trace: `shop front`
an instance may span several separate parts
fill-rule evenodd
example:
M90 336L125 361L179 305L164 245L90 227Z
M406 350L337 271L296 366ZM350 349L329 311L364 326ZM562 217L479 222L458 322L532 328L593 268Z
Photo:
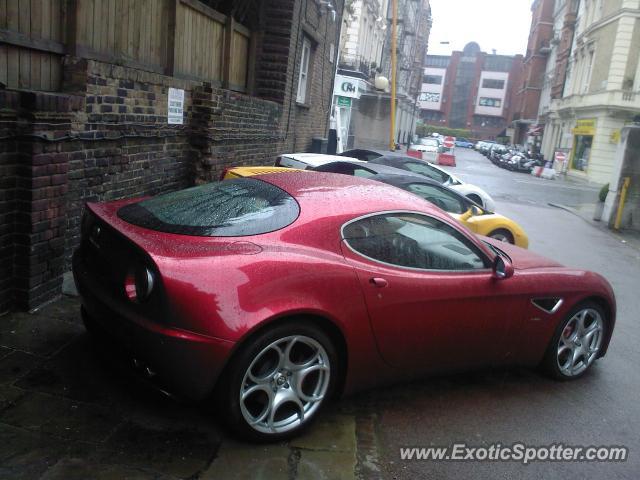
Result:
M593 140L596 133L596 119L592 119L580 119L576 120L576 126L572 129L573 141L570 166L572 172L587 174L591 158L591 153L593 144Z

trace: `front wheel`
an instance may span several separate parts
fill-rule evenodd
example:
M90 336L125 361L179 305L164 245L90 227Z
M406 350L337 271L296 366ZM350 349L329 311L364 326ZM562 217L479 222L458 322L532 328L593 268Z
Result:
M598 357L605 337L606 329L605 314L600 306L592 302L586 302L573 309L559 325L548 347L543 364L547 372L556 379L565 380L578 378L585 374Z
M227 379L221 393L226 420L232 430L247 439L257 441L275 441L293 437L309 425L333 393L338 369L338 356L330 338L319 328L311 324L290 322L264 331L243 348L239 355L233 359Z

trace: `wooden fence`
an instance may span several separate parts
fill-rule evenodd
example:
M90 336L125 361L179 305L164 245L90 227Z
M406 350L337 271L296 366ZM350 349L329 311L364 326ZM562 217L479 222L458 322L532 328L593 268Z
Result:
M10 88L55 91L60 90L63 56L68 54L180 77L211 82L216 85L244 92L248 90L253 64L252 52L254 37L248 29L197 0L0 0L0 81Z

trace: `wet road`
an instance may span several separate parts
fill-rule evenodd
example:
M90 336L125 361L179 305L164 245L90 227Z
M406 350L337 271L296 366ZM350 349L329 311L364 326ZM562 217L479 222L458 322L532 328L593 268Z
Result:
M497 204L496 210L518 221L530 235L530 249L555 259L567 265L591 269L604 275L612 284L617 295L618 315L616 330L607 356L597 363L590 374L574 382L555 382L533 371L485 372L431 379L372 393L363 401L375 415L379 446L380 478L401 479L428 478L549 478L578 479L589 478L628 479L637 478L640 471L640 369L640 336L637 325L638 287L640 280L640 252L569 212L548 206L548 202L575 205L591 202L597 196L598 186L544 180L499 169L474 151L458 152L458 167L451 169L461 178L484 188L494 196ZM508 445L518 442L534 446L558 444L581 446L600 445L622 445L629 448L629 460L624 463L537 463L526 466L516 462L459 462L400 460L400 447L447 446L456 442L464 442L470 446Z
M552 381L532 370L488 371L438 377L366 392L331 405L306 434L289 442L261 446L237 442L222 428L208 407L177 403L150 391L115 364L111 350L96 349L82 328L78 299L66 298L33 315L21 313L4 316L0 322L0 478L81 480L88 478L193 479L417 479L587 478L636 479L640 470L640 348L640 335L637 322L640 251L565 210L548 206L548 202L576 206L594 202L599 187L561 180L549 181L499 169L475 152L458 151L458 166L451 170L465 180L484 188L496 198L497 210L519 222L530 236L530 249L569 265L598 271L612 282L618 301L618 321L609 352L582 380L563 383ZM401 447L447 446L460 441L475 447L521 442L534 447L558 443L575 446L622 445L629 448L629 460L624 463L535 463L527 466L514 462L459 462L400 460Z

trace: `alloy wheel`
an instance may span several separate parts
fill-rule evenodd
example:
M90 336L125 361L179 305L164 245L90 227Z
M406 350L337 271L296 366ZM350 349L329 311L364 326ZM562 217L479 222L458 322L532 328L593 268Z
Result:
M331 368L327 351L317 340L304 335L292 335L277 340L268 345L257 354L247 369L242 380L239 394L240 408L243 418L252 429L265 434L280 434L296 428L310 419L320 407L326 395L330 381Z
M595 361L601 348L603 338L604 324L601 314L593 308L584 308L573 315L565 325L561 333L557 346L557 364L560 371L565 377L573 377L581 374Z

